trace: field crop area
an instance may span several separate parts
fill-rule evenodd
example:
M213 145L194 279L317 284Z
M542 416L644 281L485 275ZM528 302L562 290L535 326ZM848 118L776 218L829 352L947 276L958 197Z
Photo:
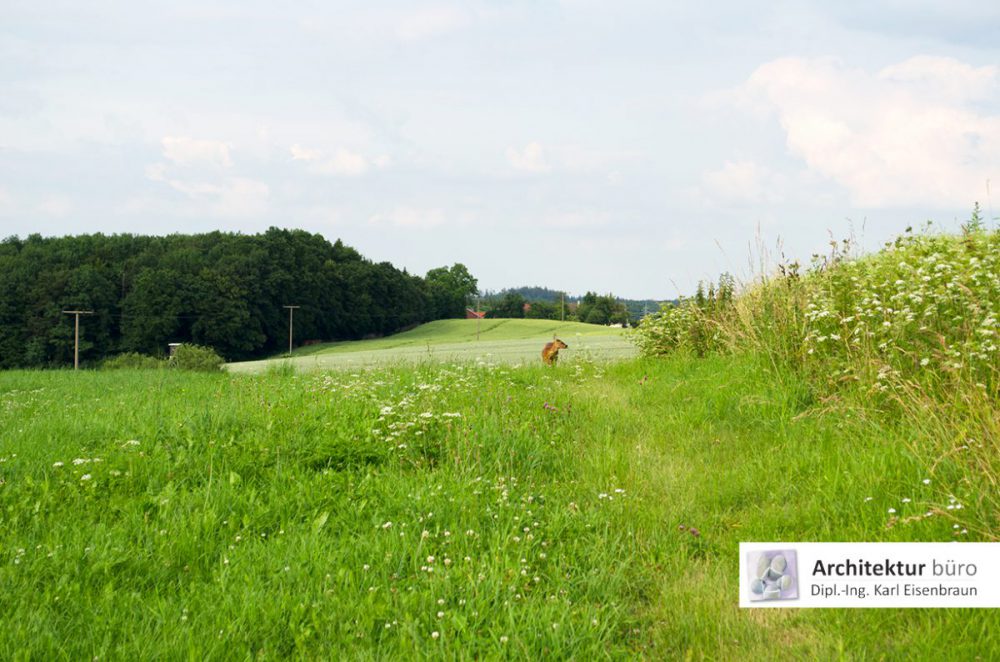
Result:
M560 355L569 360L578 355L594 359L609 359L633 357L637 354L636 346L624 338L622 329L585 323L522 319L486 319L480 320L440 320L421 325L409 331L384 338L307 346L294 351L292 356L229 364L228 369L234 372L259 372L280 363L302 371L458 361L469 361L518 365L538 362L543 344L558 336L570 345Z
M943 515L887 528L889 506L920 514L949 502L944 485L922 483L928 469L908 449L914 428L878 424L815 407L806 384L747 357L678 357L608 363L572 359L554 369L466 363L303 374L278 369L255 375L145 371L0 373L0 576L5 606L0 621L0 657L34 659L455 658L790 658L971 659L998 650L997 616L989 610L741 610L737 608L739 540L950 540L955 518Z

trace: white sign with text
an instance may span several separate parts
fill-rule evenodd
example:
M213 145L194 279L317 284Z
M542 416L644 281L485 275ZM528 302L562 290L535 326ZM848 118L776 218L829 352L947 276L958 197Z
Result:
M1000 543L808 543L775 542L771 543L740 543L740 607L777 607L886 608L950 608L965 607L1000 608Z

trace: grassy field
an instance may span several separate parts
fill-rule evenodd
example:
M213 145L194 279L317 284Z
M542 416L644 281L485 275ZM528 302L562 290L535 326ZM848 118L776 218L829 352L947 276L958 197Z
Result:
M554 369L468 362L327 373L197 374L167 371L0 372L0 485L0 659L246 659L312 658L655 659L990 659L1000 648L999 616L990 610L739 610L737 543L742 540L952 540L955 519L942 508L950 496L908 449L920 431L903 422L880 424L813 401L808 384L747 357L672 358L613 362L569 361ZM942 513L892 527L887 511Z
M406 332L379 339L318 344L295 349L291 358L280 356L273 359L229 364L227 368L234 372L259 372L279 362L288 364L301 371L402 364L466 361L514 365L539 362L542 347L555 336L563 339L570 347L560 352L561 360L571 360L575 357L618 359L636 356L635 346L624 338L622 329L583 323L525 319L488 319L480 321L455 319L431 322Z

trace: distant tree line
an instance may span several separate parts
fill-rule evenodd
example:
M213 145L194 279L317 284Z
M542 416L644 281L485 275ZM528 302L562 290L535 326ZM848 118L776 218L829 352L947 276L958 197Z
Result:
M160 355L172 341L210 346L230 361L268 355L287 347L287 303L302 306L295 312L295 336L298 342L307 339L353 339L390 333L429 320L464 316L468 300L478 289L476 280L462 264L430 270L422 279L386 262L374 263L338 240L332 244L319 234L273 228L262 234L248 235L216 232L196 235L145 236L100 234L53 238L32 235L25 238L11 237L0 242L0 368L64 365L73 359L73 319L61 312L69 308L93 310L94 315L81 317L81 361L92 361L126 351Z
M577 321L598 324L618 324L629 325L637 323L644 315L659 310L661 302L654 300L634 300L617 298L612 294L600 295L591 291L581 297L568 295L560 291L536 286L506 289L499 292L488 292L482 298L480 307L487 312L487 316L500 318L509 317Z

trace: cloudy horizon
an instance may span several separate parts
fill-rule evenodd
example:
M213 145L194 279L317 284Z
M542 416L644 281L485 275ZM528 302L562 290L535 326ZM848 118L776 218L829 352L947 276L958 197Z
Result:
M0 235L227 231L258 232L272 226L299 228L343 240L369 258L422 274L431 268L462 261L488 290L535 284L576 293L594 290L631 298L672 298L727 270L746 278L757 246L803 260L849 234L868 250L928 218L947 231L968 218L976 201L994 219L990 182L1000 180L1000 8L972 2L916 2L778 3L756 9L744 3L563 2L304 3L278 9L266 3L172 3L168 6L6 2L0 44Z

